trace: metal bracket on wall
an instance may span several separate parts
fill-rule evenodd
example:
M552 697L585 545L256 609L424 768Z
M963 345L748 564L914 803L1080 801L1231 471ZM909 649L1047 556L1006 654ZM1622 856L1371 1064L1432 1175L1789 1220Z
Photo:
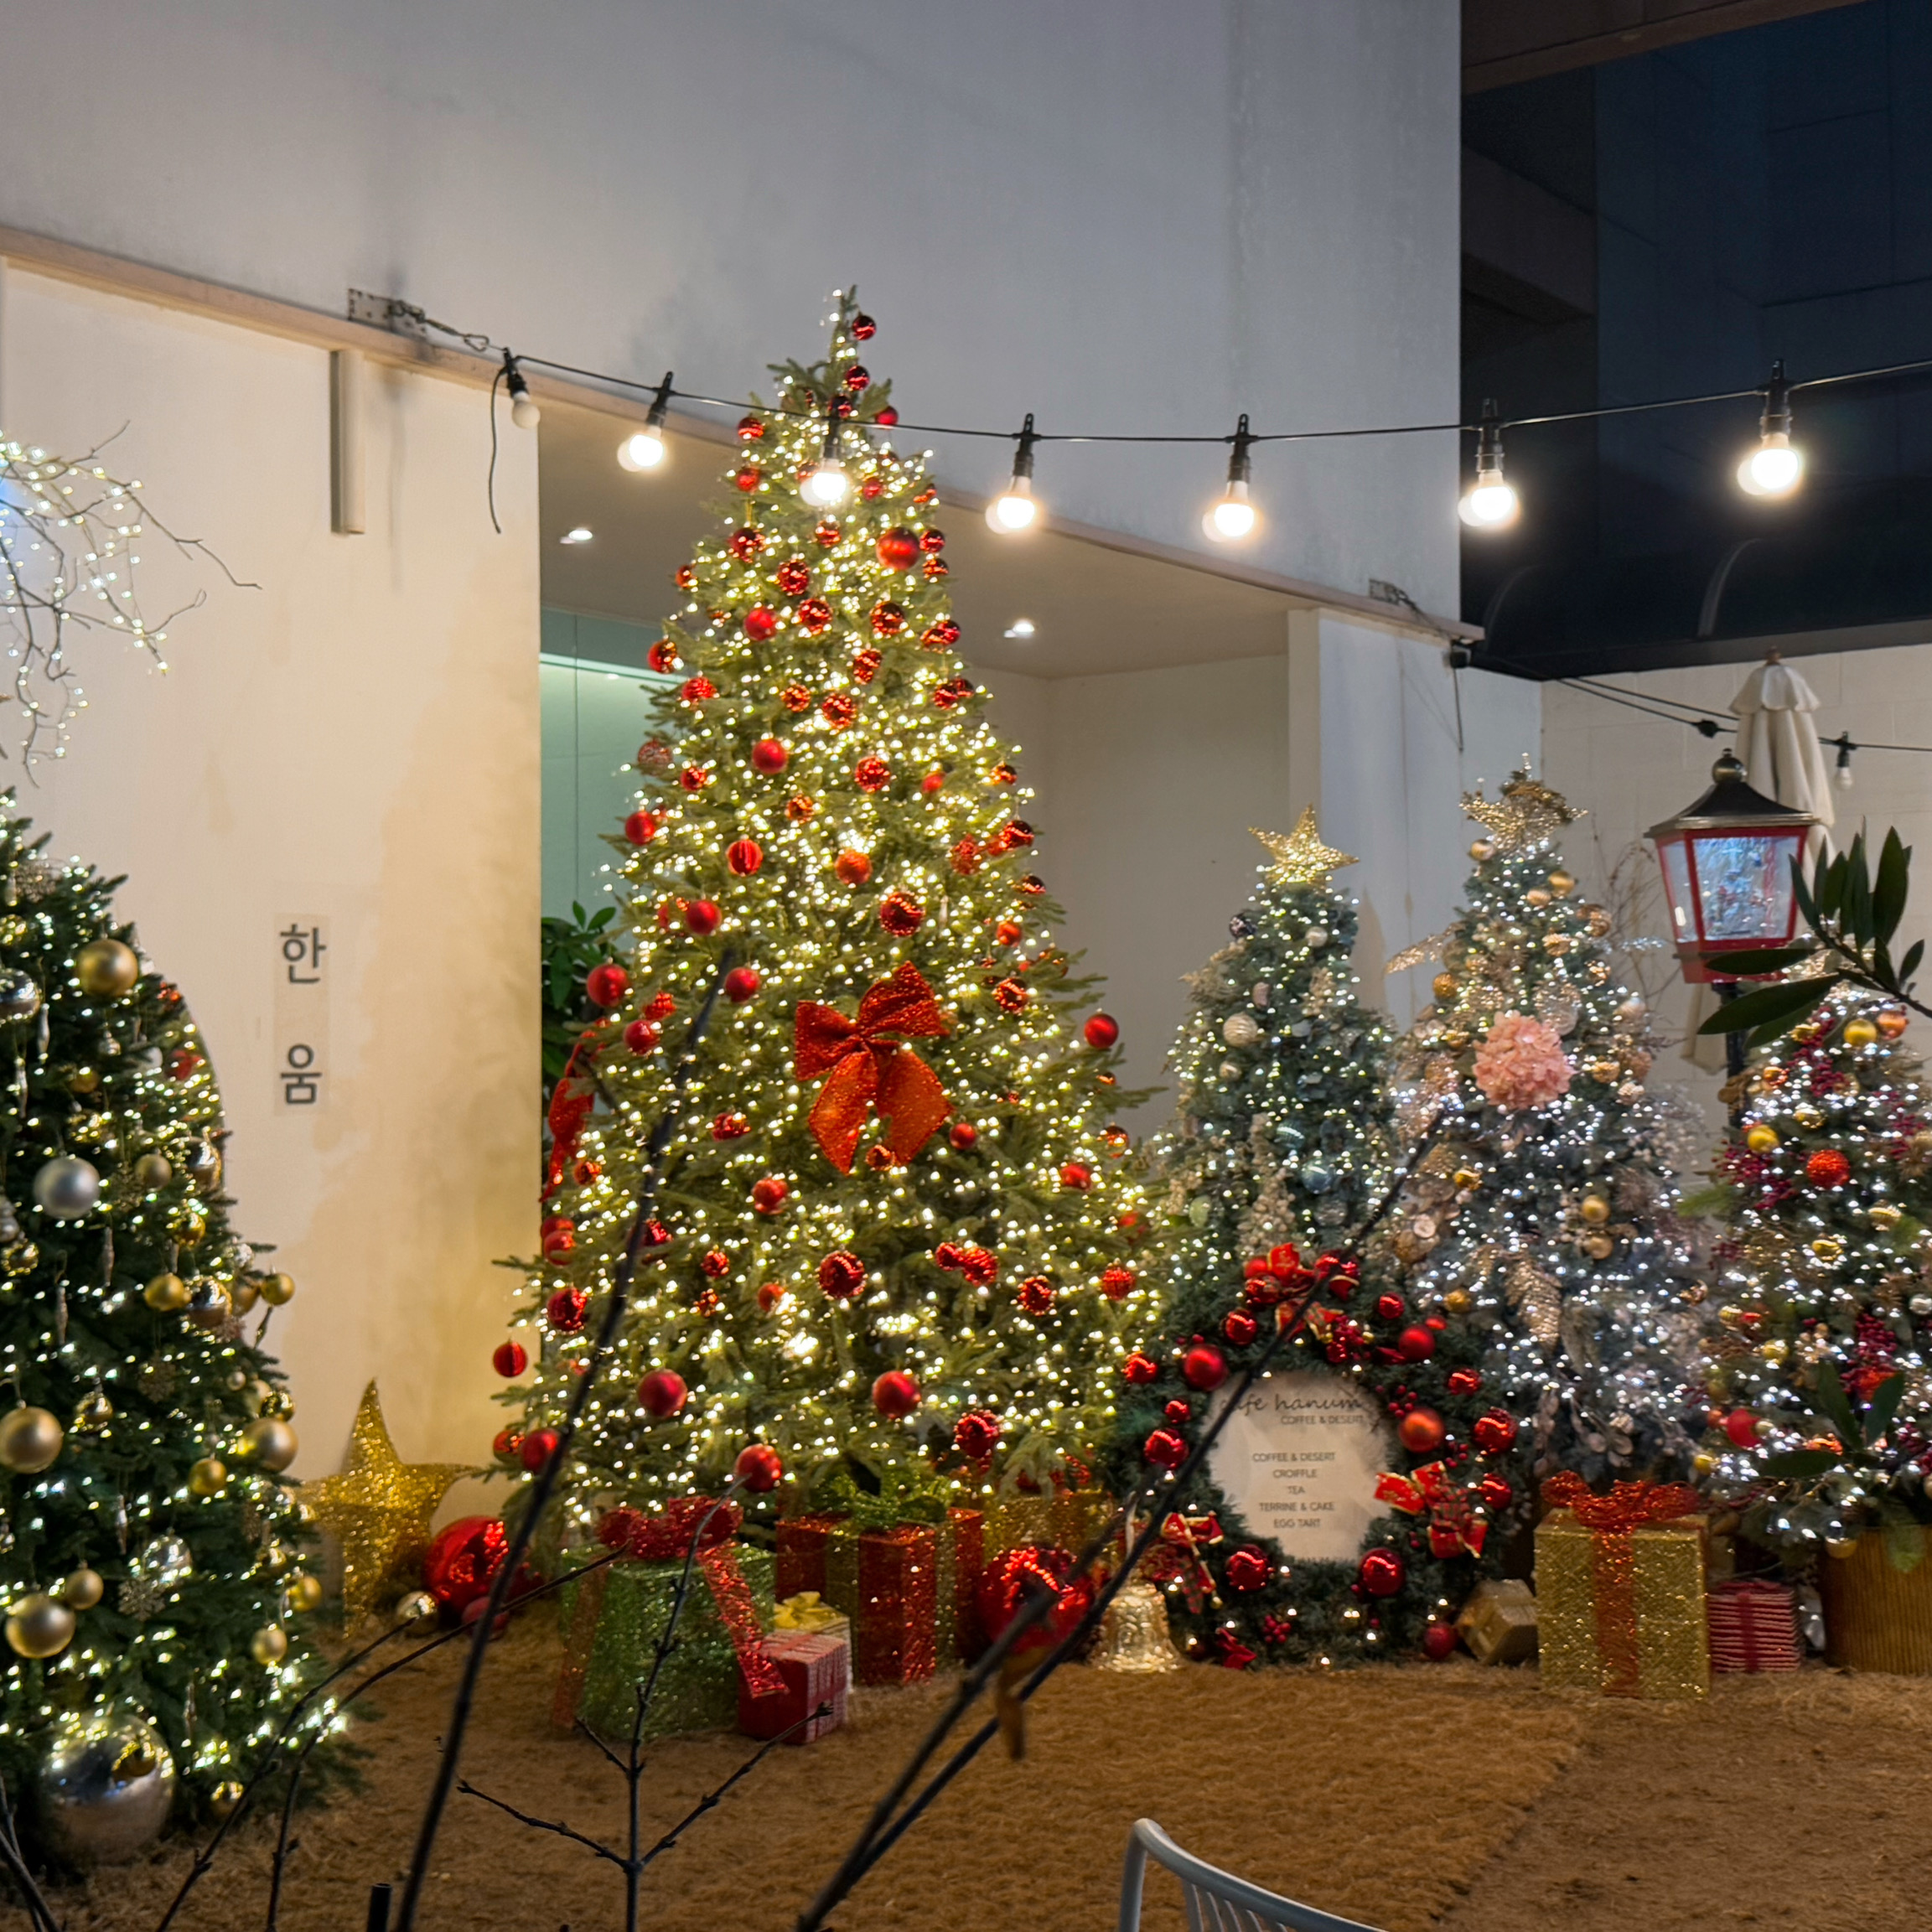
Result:
M351 287L348 292L346 314L349 320L386 329L392 333L421 338L425 335L425 313L421 308L394 297L372 293Z

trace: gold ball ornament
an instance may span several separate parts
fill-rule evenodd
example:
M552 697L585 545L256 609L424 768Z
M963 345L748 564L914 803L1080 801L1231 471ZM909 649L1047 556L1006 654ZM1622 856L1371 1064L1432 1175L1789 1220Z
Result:
M75 1069L68 1076L65 1083L70 1092L82 1095L91 1095L97 1090L101 1084L101 1075L97 1070L91 1067L83 1066Z
M278 1665L287 1655L288 1645L287 1635L278 1624L271 1624L258 1629L251 1639L250 1651L256 1663L267 1666Z
M1466 1290L1457 1288L1448 1291L1442 1297L1444 1308L1453 1313L1464 1313L1472 1304L1472 1298Z
M101 1602L105 1590L104 1580L98 1572L86 1566L72 1572L65 1579L61 1588L62 1598L70 1607L77 1611L91 1608Z
M112 1402L101 1390L96 1389L85 1395L76 1406L73 1428L78 1432L96 1432L106 1428L113 1420L116 1413Z
M1747 1148L1753 1152L1762 1154L1775 1151L1780 1144L1779 1137L1774 1130L1767 1125L1760 1123L1750 1128L1745 1136Z
M1878 1028L1870 1019L1860 1018L1848 1021L1843 1028L1843 1041L1849 1049L1859 1049L1875 1044L1878 1037Z
M1613 1253L1615 1245L1612 1237L1606 1234L1596 1233L1588 1236L1582 1245L1586 1251L1592 1258L1600 1261L1608 1259Z
M1692 1458L1692 1466L1695 1472L1700 1474L1707 1474L1717 1468L1717 1458L1711 1453L1700 1451Z
M143 1300L149 1308L162 1312L175 1312L185 1308L190 1298L189 1290L182 1277L172 1272L163 1272L150 1279L143 1291Z
M1602 1195L1592 1194L1584 1197L1579 1204L1578 1212L1584 1220L1593 1225L1599 1225L1608 1221L1611 1211L1609 1204Z
M1841 1561L1848 1560L1854 1553L1857 1546L1857 1539L1854 1537L1826 1539L1825 1546L1828 1556Z
M152 1150L137 1158L132 1166L132 1175L137 1186L144 1191L153 1191L167 1185L174 1175L173 1166L165 1155Z
M243 1453L262 1467L277 1474L287 1469L295 1458L298 1448L296 1432L286 1422L277 1417L263 1416L249 1423L241 1434Z
M1453 1000L1460 990L1460 983L1453 974L1445 971L1434 976L1432 984L1432 991L1436 1001L1445 1002Z
M18 1277L32 1272L38 1264L40 1253L36 1244L30 1241L15 1241L8 1246L0 1256L0 1262L9 1277Z
M59 1655L71 1642L77 1624L73 1608L49 1593L35 1592L18 1600L4 1623L7 1643L18 1655L30 1660L44 1660Z
M132 948L121 940L104 937L89 943L80 950L75 961L75 975L85 992L95 997L119 998L132 989L139 977L139 960Z
M205 1212L196 1200L189 1200L179 1203L169 1218L171 1230L181 1245L192 1246L199 1243L207 1232L207 1222Z
M210 1795L209 1802L210 1812L219 1822L230 1817L241 1803L244 1789L238 1780L229 1779L219 1784Z
M240 1277L234 1282L229 1291L232 1312L238 1316L250 1313L260 1299L260 1284L250 1277Z
M188 1489L196 1497L209 1498L220 1494L226 1486L229 1474L225 1465L219 1458L209 1457L199 1459L191 1466L188 1478Z
M425 1591L418 1590L406 1593L396 1603L395 1616L398 1624L412 1630L421 1629L433 1623L438 1617L438 1606L433 1597Z
M59 1457L64 1443L64 1432L57 1418L46 1409L21 1404L0 1418L0 1464L18 1474L37 1474L50 1467Z
M1472 843L1468 848L1468 857L1478 863L1484 862L1494 856L1496 848L1493 842L1487 839L1479 838Z
M1557 932L1546 935L1542 941L1543 950L1552 957L1562 957L1572 950L1572 940L1569 935Z
M324 1601L324 1593L323 1584L313 1575L303 1573L294 1577L287 1586L286 1593L291 1611L298 1613L311 1613L319 1608Z
M1551 904L1552 894L1543 888L1532 888L1526 890L1524 896L1527 904L1540 909Z
M1759 1344L1758 1354L1766 1362L1774 1365L1782 1365L1785 1360L1789 1352L1787 1344L1782 1339L1774 1339Z
M296 1284L293 1277L285 1272L274 1272L261 1278L259 1287L262 1299L272 1307L285 1306L293 1297L296 1291Z
M1874 1018L1879 1033L1888 1040L1894 1040L1902 1036L1909 1024L1909 1015L1903 1008L1887 1008L1880 1011Z
M1547 874L1547 883L1551 891L1559 897L1566 897L1575 889L1577 882L1573 876L1560 868Z

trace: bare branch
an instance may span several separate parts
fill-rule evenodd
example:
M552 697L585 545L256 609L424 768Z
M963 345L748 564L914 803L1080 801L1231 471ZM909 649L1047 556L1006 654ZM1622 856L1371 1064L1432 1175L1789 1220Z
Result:
M568 1826L567 1823L541 1819L524 1812L510 1804L473 1785L467 1779L458 1779L456 1788L461 1793L479 1798L531 1828L552 1833L582 1845L598 1856L622 1867L626 1861L598 1841Z

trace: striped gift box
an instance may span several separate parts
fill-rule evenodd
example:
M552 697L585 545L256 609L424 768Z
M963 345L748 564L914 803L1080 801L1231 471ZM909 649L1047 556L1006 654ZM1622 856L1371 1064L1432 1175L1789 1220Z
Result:
M1759 1578L1727 1580L1712 1588L1707 1598L1711 1666L1713 1673L1736 1674L1797 1670L1801 1654L1796 1629L1795 1593L1792 1587Z

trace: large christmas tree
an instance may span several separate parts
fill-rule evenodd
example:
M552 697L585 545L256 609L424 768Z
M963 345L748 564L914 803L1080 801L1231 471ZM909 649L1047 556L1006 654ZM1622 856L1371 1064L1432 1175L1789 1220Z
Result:
M615 1500L647 1507L720 1484L748 1437L770 1443L806 1484L842 1471L862 1486L928 1483L935 1460L979 1481L1063 1479L1108 1428L1119 1373L1153 1297L1137 1276L1138 1198L1121 1173L1111 1020L1075 1011L1085 989L1051 937L1058 912L1035 874L1012 753L991 732L957 654L935 494L921 460L893 448L887 390L859 360L874 325L842 298L825 361L777 367L778 398L745 416L731 512L677 578L688 598L651 655L657 669L682 673L640 758L641 796L624 829L631 969L592 975L604 1018L588 1031L551 1111L552 1176L529 1314L544 1333L519 1452L537 1463L630 1224L646 1140L670 1105L673 1056L719 976L724 994L677 1112L645 1260L616 1356L594 1394L567 1479L578 1521Z
M1714 1205L1727 1223L1717 1255L1718 1319L1704 1351L1712 1424L1697 1462L1714 1492L1743 1508L1746 1531L1798 1563L1872 1526L1902 1530L1907 1558L1916 1562L1920 1525L1932 1521L1932 1384L1926 1370L1932 1350L1932 1110L1918 1057L1905 1043L1905 1009L1847 986L1768 1051L1748 1076L1748 1098L1719 1165Z
M1644 1085L1651 1061L1645 1002L1617 976L1608 913L1580 900L1555 842L1577 813L1549 788L1519 771L1493 800L1471 794L1464 809L1482 825L1463 912L1444 938L1433 1001L1403 1043L1397 1069L1411 1123L1436 1119L1439 1137L1406 1189L1390 1232L1414 1297L1490 1324L1488 1369L1500 1399L1526 1422L1525 1452L1536 1475L1567 1466L1590 1479L1680 1470L1691 1455L1702 1409L1690 1391L1702 1291L1689 1233L1676 1211L1686 1134L1681 1111Z
M272 1361L243 1333L242 1317L293 1292L288 1277L264 1271L229 1223L222 1187L222 1111L206 1047L178 989L143 966L111 904L115 881L44 862L25 819L9 819L0 834L0 1371L13 1406L0 1417L0 1573L13 1665L0 1679L0 1773L17 1794L64 1742L113 1739L150 1796L171 1779L220 1808L299 1694L310 1660L290 1621L321 1601L320 1584L301 1567L307 1541L284 1471L296 1453L290 1402Z
M1171 1618L1194 1656L1230 1666L1303 1659L1343 1664L1453 1644L1448 1619L1481 1572L1489 1520L1518 1495L1503 1468L1515 1432L1477 1372L1484 1334L1410 1303L1393 1283L1338 1263L1366 1231L1392 1179L1396 1145L1385 1080L1390 1041L1386 1023L1361 1006L1351 961L1358 908L1330 876L1352 860L1322 844L1311 810L1291 837L1259 833L1272 859L1250 902L1230 920L1231 941L1190 980L1193 1004L1173 1056L1181 1082L1177 1125L1154 1147L1156 1185L1164 1183L1172 1302L1163 1339L1124 1365L1127 1389L1110 1468L1121 1490L1180 1460L1220 1409L1221 1384L1267 1348L1280 1311L1318 1277L1310 1322L1277 1357L1206 1464L1159 1500L1163 1534L1144 1570L1166 1587Z

